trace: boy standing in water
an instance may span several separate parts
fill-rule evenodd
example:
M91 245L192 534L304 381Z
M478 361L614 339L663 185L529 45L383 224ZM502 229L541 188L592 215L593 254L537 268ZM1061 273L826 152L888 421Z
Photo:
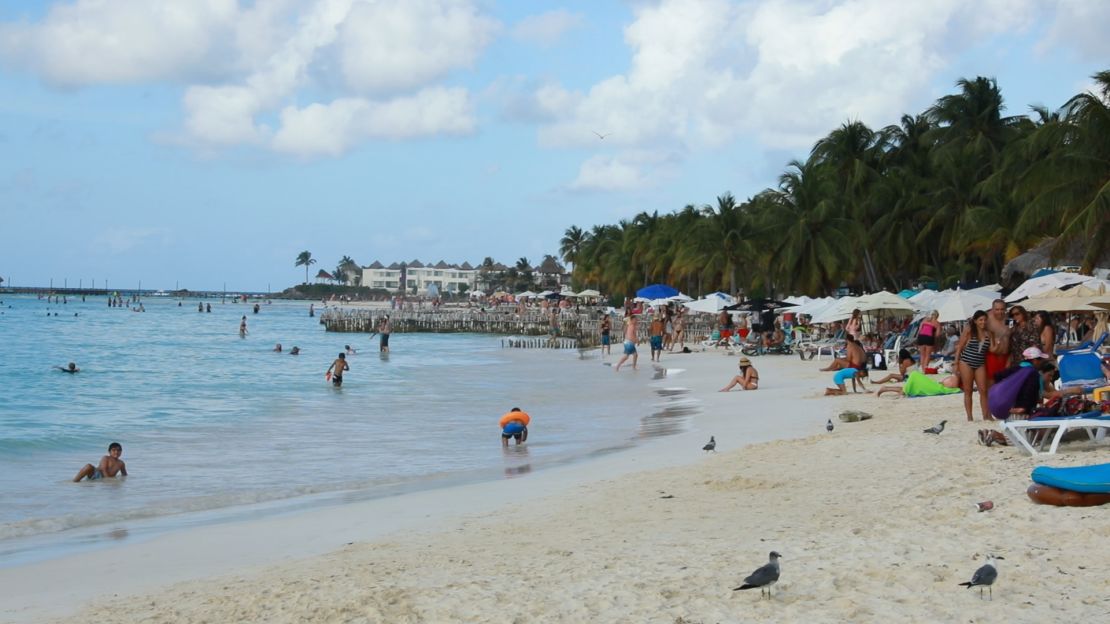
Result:
M633 314L631 310L627 310L624 322L624 332L623 355L615 367L615 371L619 372L621 366L627 361L629 357L632 357L632 366L633 370L637 370L638 354L636 349L637 333L637 317Z
M78 472L72 481L77 482L87 478L91 481L111 477L121 476L126 477L128 473L124 462L119 459L122 453L122 446L117 442L112 442L108 448L108 454L102 457L97 468L91 464L87 464Z
M344 371L349 370L349 366L346 361L344 352L340 352L337 358L328 369L327 372L334 386L339 387L342 385L342 376Z

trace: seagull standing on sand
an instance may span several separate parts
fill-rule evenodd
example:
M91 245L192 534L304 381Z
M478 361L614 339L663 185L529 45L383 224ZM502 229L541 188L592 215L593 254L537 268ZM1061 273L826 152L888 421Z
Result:
M714 436L711 436L710 440L707 444L703 446L703 451L710 452L710 451L715 452L715 448L716 444Z
M742 585L733 589L733 591L744 590L755 588L761 588L761 600L765 589L767 597L771 598L771 587L779 580L780 574L780 567L779 560L782 555L772 550L769 555L769 563L762 566L745 578Z
M831 433L834 429L834 425L830 418L828 420L826 426L826 431Z
M984 586L988 588L990 599L993 600L992 587L997 578L998 574L996 561L1005 558L988 554L986 564L977 569L972 578L969 582L960 583L959 585L969 588L976 586L980 586L980 596L982 599L982 589Z
M943 420L938 424L934 426L923 430L924 433L938 435L943 432L947 420Z

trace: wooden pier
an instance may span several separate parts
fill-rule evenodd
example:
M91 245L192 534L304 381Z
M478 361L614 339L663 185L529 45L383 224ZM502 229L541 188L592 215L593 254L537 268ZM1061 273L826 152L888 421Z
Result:
M591 348L600 344L600 330L601 310L596 308L578 311L563 309L557 316L554 328L549 312L541 309L530 309L520 314L515 307L505 307L501 309L484 310L469 308L451 308L404 310L330 308L321 313L320 322L330 332L372 333L377 331L383 316L390 315L393 333L477 333L511 336L501 342L505 348ZM686 343L711 333L715 319L708 315L691 315L686 317ZM623 322L619 314L613 314L611 332L613 344L618 345L623 341ZM643 317L637 326L638 342L646 342L650 333L650 321Z

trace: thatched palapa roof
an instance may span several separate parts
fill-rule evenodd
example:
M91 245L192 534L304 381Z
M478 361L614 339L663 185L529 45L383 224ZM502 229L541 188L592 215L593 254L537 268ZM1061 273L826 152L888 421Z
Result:
M1001 275L1004 281L1009 280L1014 273L1020 273L1029 276L1043 268L1061 265L1081 265L1088 250L1088 242L1083 240L1075 240L1058 249L1056 247L1058 237L1049 237L1030 250L1016 257L1004 266ZM1110 250L1095 262L1095 268L1105 268L1110 267Z

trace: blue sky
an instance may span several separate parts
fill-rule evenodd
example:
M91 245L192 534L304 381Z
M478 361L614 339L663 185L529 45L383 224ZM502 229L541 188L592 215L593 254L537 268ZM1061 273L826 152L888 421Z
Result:
M805 155L814 140L851 118L879 128L921 111L963 77L996 76L1012 114L1024 114L1031 103L1057 107L1092 84L1088 76L1108 66L1110 3L1081 0L938 0L910 4L880 0L648 0L563 2L466 0L72 0L0 4L0 276L18 285L100 283L124 287L251 290L280 289L304 279L293 258L307 249L328 269L346 254L363 264L404 260L478 262L487 255L506 263L555 253L565 228L614 222L642 211L668 212L730 192L743 199L774 183L788 160Z

